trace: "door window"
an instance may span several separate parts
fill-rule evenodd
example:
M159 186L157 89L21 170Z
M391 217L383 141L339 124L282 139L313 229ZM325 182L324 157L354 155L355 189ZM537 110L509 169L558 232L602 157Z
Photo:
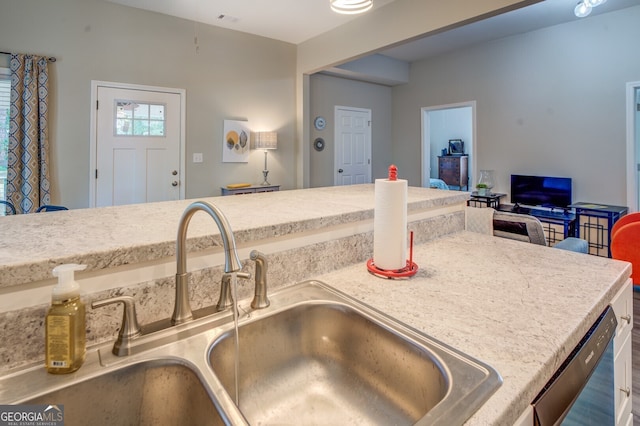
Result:
M114 126L115 131L114 136L152 136L165 137L165 125L166 121L164 104L147 103L133 100L122 100L118 99L114 101L116 110Z

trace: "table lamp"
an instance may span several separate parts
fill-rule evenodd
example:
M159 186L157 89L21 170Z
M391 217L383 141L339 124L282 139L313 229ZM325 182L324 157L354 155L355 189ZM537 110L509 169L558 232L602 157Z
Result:
M255 149L263 149L265 154L264 161L264 169L263 171L264 181L261 185L270 185L267 178L269 172L267 168L267 156L268 150L273 149L277 149L277 132L256 132L254 140Z

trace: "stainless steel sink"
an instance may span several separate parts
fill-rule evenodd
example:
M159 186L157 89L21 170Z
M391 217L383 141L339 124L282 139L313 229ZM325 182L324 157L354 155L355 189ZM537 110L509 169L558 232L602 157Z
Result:
M309 281L289 288L270 296L271 308L254 312L239 324L239 370L238 389L240 410L250 424L395 424L463 424L501 384L501 378L492 368L424 335L321 283ZM235 338L231 324L212 343L209 353L209 364L230 396L235 397Z
M148 361L132 365L59 389L48 392L22 402L26 404L64 404L65 425L73 426L96 425L104 424L117 425L218 425L224 424L206 389L192 369L179 363L166 360L162 361Z
M85 364L74 374L51 375L38 363L0 376L0 404L63 404L66 425L104 424L183 425L348 424L352 425L381 424L459 425L465 422L501 384L501 377L492 368L381 313L320 282L308 281L269 294L271 306L253 311L250 300L241 301L239 327L239 404L235 404L235 346L234 327L230 311L207 316L137 338L128 356L118 357L112 353L113 342L88 348Z

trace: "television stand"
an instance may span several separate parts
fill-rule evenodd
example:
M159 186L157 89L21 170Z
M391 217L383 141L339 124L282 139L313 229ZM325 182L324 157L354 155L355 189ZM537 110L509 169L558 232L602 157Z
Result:
M576 215L566 208L561 211L555 211L532 207L523 207L517 204L515 205L501 205L498 210L508 212L531 215L539 219L543 226L548 246L552 246L566 238L576 236Z
M531 209L523 207L516 203L516 204L513 205L510 211L510 212L520 214L530 214Z

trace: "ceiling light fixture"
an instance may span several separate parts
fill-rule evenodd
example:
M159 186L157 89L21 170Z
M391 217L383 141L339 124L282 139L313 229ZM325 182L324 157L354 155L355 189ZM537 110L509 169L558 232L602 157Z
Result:
M365 12L371 9L373 5L373 0L330 0L331 9L335 12L342 14L357 14Z
M591 12L592 11L592 7L586 2L589 0L585 0L578 3L575 8L574 11L575 16L581 18L588 16Z
M578 17L582 18L588 16L591 12L593 8L603 4L608 0L581 0L576 6L574 10L574 14Z

